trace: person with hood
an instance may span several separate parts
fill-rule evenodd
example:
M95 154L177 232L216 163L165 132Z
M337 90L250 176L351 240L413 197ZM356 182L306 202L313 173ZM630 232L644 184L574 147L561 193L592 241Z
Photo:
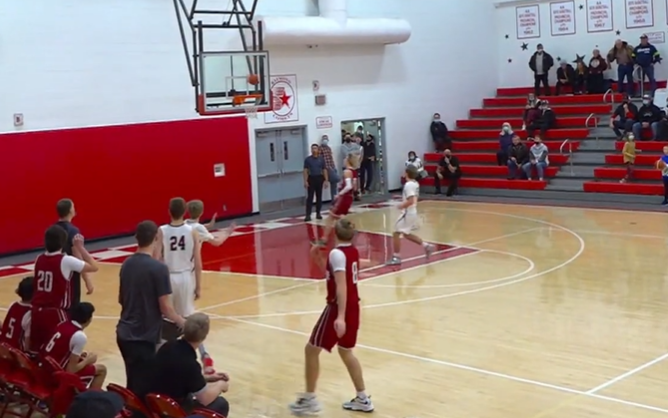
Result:
M428 176L428 174L424 167L422 160L418 157L415 151L409 151L408 158L405 163L405 167L413 166L417 170L418 174L417 180L418 182ZM405 176L405 173L402 175Z
M527 97L527 102L523 113L522 122L523 120L522 130L525 130L526 128L528 117L530 112L538 108L539 101L534 94L529 94Z
M574 91L575 77L576 75L573 66L566 62L563 59L560 63L560 66L557 70L557 80L555 93L557 96L560 95L562 88L566 86L570 86Z
M642 81L644 82L645 75L647 77L650 83L651 94L653 95L657 87L656 80L654 74L654 65L661 60L659 52L656 47L648 42L648 36L644 33L640 38L640 44L634 48L635 63L642 69L643 74Z
M578 60L575 69L574 73L575 75L573 87L573 93L577 95L578 94L584 94L587 92L589 72L587 65L582 60Z
M635 88L633 79L634 67L634 50L627 42L617 39L612 49L608 52L607 57L608 64L616 61L618 66L617 70L618 80L618 93L624 93L624 79L627 79L626 87L626 91L629 96L633 97Z
M548 100L541 100L539 107L539 112L536 119L528 125L526 130L529 138L534 137L536 130L540 130L540 135L545 136L548 130L553 128L556 124L556 117L554 111L550 108Z
M613 130L618 140L619 140L626 134L632 131L635 122L638 114L638 109L635 104L630 101L628 97L624 96L621 103L617 107L611 117L610 122L610 126Z
M502 126L502 129L499 136L499 149L496 154L498 166L503 166L507 164L509 150L512 145L512 140L514 133L509 123L505 122Z
M548 150L547 146L543 143L540 136L536 136L534 139L534 143L529 150L529 162L525 163L522 168L528 180L532 180L532 171L535 166L539 181L543 181L545 170L549 165Z
M592 58L590 59L588 69L589 75L587 79L587 90L589 94L603 94L605 90L604 72L608 69L608 65L604 57L600 56L600 49L594 49Z
M509 148L507 165L508 169L508 180L515 180L520 171L518 170L529 161L529 150L517 134L512 137L512 146Z
M442 121L440 113L435 113L433 116L432 122L430 126L430 130L435 147L437 151L441 152L446 149L452 149L452 144L449 135L447 127Z
M643 140L641 135L643 129L651 128L652 132L652 140L657 140L658 136L659 123L662 118L662 112L660 108L654 104L651 95L643 95L643 104L638 111L636 121L633 125L632 130L636 139Z
M548 77L549 71L554 65L554 60L552 56L546 52L545 52L542 44L538 44L536 52L531 57L529 61L529 66L534 74L534 92L535 96L539 96L540 90L540 85L542 82L546 96L550 95L550 90Z

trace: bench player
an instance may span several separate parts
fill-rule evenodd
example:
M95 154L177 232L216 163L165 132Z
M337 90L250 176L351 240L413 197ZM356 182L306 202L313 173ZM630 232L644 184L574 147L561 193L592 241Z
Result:
M155 250L157 258L163 260L169 269L172 288L173 307L177 314L185 318L195 312L195 300L200 298L202 269L201 248L201 240L198 234L184 219L187 209L186 201L182 198L172 198L169 204L169 211L171 222L159 228L157 244ZM216 373L213 367L213 360L201 344L199 350L205 373L210 374ZM181 333L172 322L167 321L166 327L163 331L163 339L170 340L177 338Z
M328 270L326 307L317 322L305 348L305 370L306 384L305 393L301 394L289 407L294 415L314 415L322 410L315 393L319 372L319 355L323 349L329 352L338 344L338 352L349 373L357 393L352 400L343 404L343 408L351 411L372 412L374 407L365 390L362 368L359 361L352 351L356 344L360 318L359 296L357 286L359 266L359 252L352 244L355 233L354 225L348 220L342 219L337 221L334 227L337 243L335 248L330 251L327 262L323 259L320 246L313 246L311 253L316 262Z
M423 247L428 258L433 251L433 245L426 243L418 236L413 233L418 227L418 217L417 206L419 194L419 185L416 180L419 174L418 170L414 166L410 165L406 168L406 182L403 188L403 198L402 202L398 207L402 212L395 225L395 230L393 233L393 257L388 261L387 265L397 265L401 264L400 249L401 251L401 236Z
M33 277L29 276L22 279L16 290L16 294L19 296L20 300L13 303L9 308L3 322L0 340L12 347L24 351L28 351L29 343L31 316L31 301L33 294Z
M198 233L200 240L204 243L208 243L216 247L221 246L231 235L236 225L233 223L227 228L222 231L218 234L213 234L209 231L215 223L216 218L216 214L214 214L213 218L209 224L205 225L200 223L200 219L204 211L204 203L200 200L192 200L187 203L187 211L190 218L184 221L189 225Z
M88 340L84 330L91 324L95 308L91 303L83 302L73 306L69 313L70 319L59 324L48 342L40 352L41 358L50 357L54 360L67 372L78 375L83 382L92 389L97 390L101 389L107 374L107 368L101 364L96 364L97 355L93 353L87 353L83 350Z
M338 219L340 219L348 214L354 200L355 184L358 174L354 167L357 156L349 153L344 163L346 164L343 173L343 178L339 185L338 192L334 198L334 203L327 219L322 239L318 244L323 246L326 245L330 238L334 225Z
M46 252L37 257L34 268L33 296L32 300L30 342L30 351L39 352L43 345L47 343L58 324L68 319L68 311L72 303L72 285L70 280L74 272L83 273L92 273L98 270L97 264L84 247L84 238L80 235L73 237L73 247L81 255L82 259L64 254L63 250L67 240L67 233L61 226L53 225L46 230L45 237L45 246Z

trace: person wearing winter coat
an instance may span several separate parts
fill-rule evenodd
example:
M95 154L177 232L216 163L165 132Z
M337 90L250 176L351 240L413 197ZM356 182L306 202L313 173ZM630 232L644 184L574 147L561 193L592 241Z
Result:
M554 60L552 56L546 52L545 52L542 44L538 44L536 52L531 57L529 61L529 66L534 74L534 92L535 96L539 96L541 82L543 85L546 97L550 95L550 90L548 77L549 71L554 65Z
M643 83L646 75L650 83L651 95L653 96L657 86L654 74L655 64L661 61L659 52L656 47L648 42L648 36L644 33L640 38L640 44L634 48L635 63L642 69L643 78L642 79Z
M512 146L512 140L514 133L512 129L510 124L506 122L502 125L502 129L499 135L499 148L496 155L497 159L497 163L499 166L503 166L507 164L509 148Z
M644 95L643 100L643 104L638 111L637 117L632 129L635 138L642 140L641 134L643 129L651 128L652 132L652 140L657 140L658 136L659 122L661 121L663 113L660 108L653 103L652 97L648 95Z
M543 181L546 168L549 166L548 149L546 145L542 141L539 135L534 138L534 143L529 150L529 162L525 163L522 168L528 180L532 180L532 172L535 167L539 181Z
M613 48L607 53L607 60L610 64L616 60L618 66L617 70L618 80L618 93L624 93L624 80L627 79L626 87L626 91L629 97L633 97L635 88L633 79L634 67L634 50L627 42L617 39Z
M575 75L575 71L572 65L569 64L565 61L560 61L560 68L557 69L557 79L555 95L560 95L562 88L566 86L570 86L574 91Z
M601 56L599 49L594 49L592 58L590 59L588 69L589 74L587 80L587 91L591 94L604 94L606 89L605 90L604 72L608 69L608 65L604 57Z
M529 162L529 151L526 145L525 145L517 134L512 137L512 144L509 150L508 155L507 168L508 166L508 179L511 180L517 179L518 174L520 174L522 166L528 162Z

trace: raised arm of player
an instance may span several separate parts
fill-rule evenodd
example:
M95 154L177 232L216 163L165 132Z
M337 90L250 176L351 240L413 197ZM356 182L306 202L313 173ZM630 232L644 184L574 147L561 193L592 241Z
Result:
M221 246L231 235L236 227L236 223L232 223L228 228L226 228L218 233L208 233L209 237L203 241L217 247Z
M216 219L217 217L217 213L214 213L213 217L212 218L209 223L208 222L205 226L209 231L215 228Z
M336 286L336 303L338 308L337 317L334 324L338 337L344 336L346 327L345 318L347 303L346 257L344 253L337 249L335 249L330 252L329 259L329 265L333 273Z
M155 245L154 246L152 255L154 259L161 261L163 261L163 238L164 240L162 229L158 227L158 232Z
M202 242L198 233L194 228L192 232L193 236L194 248L193 261L194 259L194 269L196 285L195 290L195 298L199 300L201 290L202 264L201 250Z
M82 235L78 235L73 238L73 255L76 249L77 257L73 257L77 259L83 260L84 265L82 267L74 266L72 270L83 274L97 272L99 268L97 263L84 247L84 239ZM87 287L88 287L90 283L86 283ZM92 287L92 282L90 284Z

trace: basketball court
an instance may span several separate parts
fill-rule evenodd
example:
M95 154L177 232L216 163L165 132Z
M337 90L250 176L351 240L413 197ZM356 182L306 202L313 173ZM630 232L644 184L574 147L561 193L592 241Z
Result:
M387 268L382 263L392 255L389 233L398 213L393 202L357 207L351 216L360 231L355 242L367 261L359 287L364 307L358 354L364 366L368 388L380 417L643 417L667 416L668 336L665 331L668 311L666 215L659 213L436 201L421 201L422 237L439 245L429 264L418 247L404 244L402 268ZM303 345L324 304L325 287L322 274L308 262L309 240L317 226L291 217L258 224L240 226L234 236L220 248L205 247L203 293L197 308L212 315L212 331L206 344L218 367L231 373L232 383L229 397L233 416L289 417L286 406L303 387ZM119 264L135 249L124 246L95 253L103 266L95 276L96 290L89 298L97 307L96 318L88 331L90 347L110 369L110 380L124 384L123 366L115 342ZM355 395L344 367L336 354L322 356L320 393L327 417L349 417L355 414L340 409L340 403ZM21 274L2 277L0 305L6 307L14 300L13 291ZM3 270L6 274L30 269L25 266Z

